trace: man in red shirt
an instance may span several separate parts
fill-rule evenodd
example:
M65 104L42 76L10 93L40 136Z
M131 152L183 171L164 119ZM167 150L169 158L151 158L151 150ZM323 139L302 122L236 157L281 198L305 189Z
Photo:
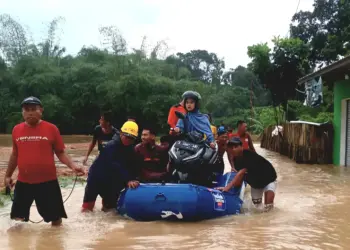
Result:
M248 150L254 151L255 153L255 149L250 135L247 131L247 125L245 121L239 120L237 123L237 132L231 137L239 137L241 140L243 149Z
M241 138L240 139L242 143L242 146L244 150L249 150L255 152L255 149L250 135L247 131L247 125L245 121L239 120L237 123L237 131L234 135L233 133L230 139L231 139L235 137ZM229 154L229 161L231 164L231 169L233 172L237 172L234 166L234 162L233 155L231 154Z
M234 134L233 133L233 129L230 127L229 126L227 134L228 138L228 140L232 139Z
M169 157L168 156L169 143L167 142L161 141L161 144L157 144L155 140L156 138L156 132L152 128L148 127L144 127L141 137L142 142L135 146L135 150L138 169L138 175L139 179L143 182L160 182L166 178L168 174L166 169Z
M14 185L11 177L17 166L19 170L18 179L15 186L14 197L11 212L11 219L23 221L29 221L29 216L30 208L34 200L39 213L43 218L46 223L51 222L54 227L62 224L62 218L67 218L62 198L60 187L57 178L54 160L54 153L61 162L80 175L86 174L84 169L76 166L64 151L65 147L58 128L54 125L48 122L41 120L43 109L41 101L35 97L28 97L21 103L23 119L26 121L15 126L12 132L13 147L4 181L6 187L11 187Z

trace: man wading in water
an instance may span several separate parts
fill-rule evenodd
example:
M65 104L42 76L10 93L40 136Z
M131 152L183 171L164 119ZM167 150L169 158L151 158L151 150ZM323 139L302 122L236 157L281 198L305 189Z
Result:
M90 143L88 151L83 161L84 166L85 165L87 161L89 156L96 144L97 142L98 144L98 149L99 153L100 153L108 142L112 140L113 136L117 133L118 133L118 130L112 126L112 117L111 112L106 112L101 115L101 116L99 121L100 125L96 126L93 133L93 138L91 143Z
M87 183L83 200L82 211L84 212L93 210L97 196L101 196L103 206L101 211L108 211L116 207L117 199L121 190L126 187L135 188L140 184L136 179L134 144L138 134L138 125L132 121L126 121L122 127L120 133L116 134L110 142L106 146L90 167L88 175Z
M54 125L48 122L41 120L43 109L41 101L35 97L28 97L21 103L23 119L26 121L15 126L12 133L13 147L4 181L6 187L11 187L14 185L11 177L17 166L19 170L18 176L18 180L15 185L14 196L11 212L11 219L23 221L29 221L30 208L34 200L39 213L43 218L45 222L50 222L55 226L62 224L62 218L67 218L56 173L56 168L54 160L54 152L62 163L66 165L80 175L86 174L84 169L76 166L64 151L65 147L58 128Z
M252 200L255 205L260 205L262 201L263 194L265 199L265 211L269 211L273 206L275 194L276 187L276 183L277 175L275 170L271 163L263 157L252 151L243 149L241 141L239 137L233 137L228 143L228 147L234 156L234 163L235 167L238 172L232 181L225 187L218 187L217 189L227 192L233 187L240 187L245 179L247 183L251 186L251 192Z
M247 131L247 125L245 121L239 120L237 123L237 131L234 135L233 133L230 139L234 137L239 137L242 143L242 146L244 150L250 150L254 152L255 152L255 148L254 148L252 140L250 135ZM229 161L231 165L231 171L236 172L234 165L233 155L229 155Z

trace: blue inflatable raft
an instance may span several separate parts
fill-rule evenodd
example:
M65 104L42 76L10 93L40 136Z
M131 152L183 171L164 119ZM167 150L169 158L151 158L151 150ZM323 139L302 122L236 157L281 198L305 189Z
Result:
M228 192L223 192L213 189L201 186L189 184L176 184L166 183L164 184L159 183L155 184L142 184L136 189L127 189L123 190L117 203L117 210L120 215L139 221L173 220L184 221L194 221L210 219L239 213L243 202L245 184L240 188L233 188ZM232 172L221 176L217 186L225 186L233 179L236 174Z

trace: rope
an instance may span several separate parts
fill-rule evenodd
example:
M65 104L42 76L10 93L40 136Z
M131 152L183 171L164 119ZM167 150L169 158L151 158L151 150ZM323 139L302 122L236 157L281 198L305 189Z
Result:
M73 183L73 186L69 194L63 202L63 204L69 199L72 194L76 184L78 177L76 174L75 179ZM34 224L38 224L42 222L43 220L43 219L39 221L33 221L29 219L30 222ZM14 199L12 195L11 196L11 191L9 191L8 194L9 195L12 202L14 201ZM33 204L32 206L34 206Z

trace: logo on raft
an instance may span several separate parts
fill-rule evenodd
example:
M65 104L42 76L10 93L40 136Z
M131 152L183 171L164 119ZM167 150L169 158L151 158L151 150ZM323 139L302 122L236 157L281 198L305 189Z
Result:
M177 214L171 211L162 211L161 213L161 217L163 218L167 218L171 216L176 216L178 220L179 219L183 219L183 216L181 212L180 212Z
M214 202L214 210L219 211L225 211L226 209L226 200L224 196L220 193L215 192L211 192Z

